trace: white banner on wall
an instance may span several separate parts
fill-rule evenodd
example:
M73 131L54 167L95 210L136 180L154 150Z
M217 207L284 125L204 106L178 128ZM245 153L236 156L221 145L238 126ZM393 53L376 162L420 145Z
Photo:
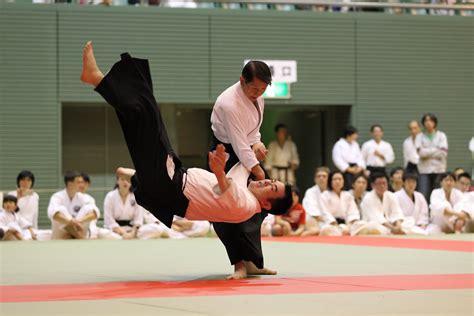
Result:
M266 63L269 67L271 71L272 75L272 81L276 82L293 83L297 82L297 62L294 60L260 60ZM258 60L260 59L247 59L244 61L244 65L248 63L251 60Z

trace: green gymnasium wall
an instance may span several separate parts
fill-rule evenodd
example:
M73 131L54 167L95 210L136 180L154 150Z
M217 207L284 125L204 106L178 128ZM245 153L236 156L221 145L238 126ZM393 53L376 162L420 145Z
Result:
M147 7L102 7L96 6L0 4L0 190L14 189L16 174L22 169L31 169L37 176L36 189L62 188L61 161L61 104L93 103L103 102L92 90L79 82L82 46L89 39L94 40L98 64L107 70L124 50L150 61L157 99L163 103L171 138L176 137L172 118L175 105L211 108L218 93L237 80L245 58L294 59L298 61L298 82L292 86L291 100L266 101L268 108L353 106L349 118L361 131L361 143L369 138L369 125L379 123L385 127L386 139L393 144L397 157L396 165L402 163L401 143L406 136L406 125L409 119L419 119L423 112L431 111L439 115L440 129L447 133L450 148L448 160L449 168L460 166L470 169L472 164L468 143L474 132L473 87L474 19L469 17L401 16L381 14L327 14L307 12L248 11L166 9ZM46 208L50 193L41 193L41 226L47 227ZM265 126L264 137L266 141L274 137L270 126Z

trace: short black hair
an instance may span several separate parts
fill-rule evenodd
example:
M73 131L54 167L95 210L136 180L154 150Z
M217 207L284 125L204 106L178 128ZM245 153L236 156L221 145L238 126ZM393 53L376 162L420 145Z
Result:
M392 168L390 172L390 177L393 177L394 174L399 171L403 171L404 170L401 166L397 166L397 167Z
M277 132L281 129L283 128L284 129L288 129L286 125L282 123L277 124L274 128L274 131Z
M272 82L272 75L270 69L266 63L259 61L252 60L247 63L244 67L242 71L242 76L246 83L250 83L256 78L264 82L270 86Z
M349 125L345 127L343 133L343 137L346 138L349 136L350 136L354 134L358 133L357 127L356 129L354 126Z
M456 181L456 177L454 173L450 172L443 172L445 173L441 173L438 177L438 181L441 182L442 182L445 178L450 177L455 181Z
M64 176L64 182L67 187L67 183L71 182L75 182L74 181L77 177L81 177L83 175L77 171L66 171L66 172Z
M292 186L290 185L285 185L285 196L281 198L271 201L271 207L267 212L274 215L282 215L286 213L291 207L293 205L292 190Z
M342 172L338 170L333 170L335 171L330 172L328 179L327 187L329 191L332 191L333 189L332 184L332 180L334 176L334 175L338 174L342 174L341 175L343 179L343 189L344 187L344 176Z
M85 172L81 172L81 176L84 180L85 182L90 184L91 182L90 176L86 173Z
M16 205L18 201L17 197L16 197L12 195L5 195L3 199L3 203L8 202L14 202Z
M381 172L372 172L370 176L370 183L374 183L377 179L381 178L385 178L387 181L389 180L386 174L387 173Z
M371 134L374 130L374 129L378 127L379 128L383 131L383 127L379 124L373 124L370 128L370 130Z
M300 189L295 185L293 185L292 188L292 193L294 193L298 196L300 203L302 198Z
M418 175L416 173L412 172L404 172L403 177L403 181L405 182L407 180L414 180L418 182Z
M464 172L458 175L456 180L460 180L458 179L465 177L463 178L468 178L470 182L471 180L472 179L470 174L468 172Z
M32 182L31 188L33 188L35 180L35 176L34 175L31 171L27 170L24 170L20 172L17 177L17 185L18 189L20 187L19 182L24 179L29 178Z
M367 183L369 183L369 179L365 175L364 173L360 173L353 176L352 181L352 185L354 185L357 180L362 177L362 178L366 180Z
M424 127L425 120L426 121L428 119L432 120L435 124L435 128L436 128L438 124L438 120L436 116L432 113L425 113L422 117L421 122Z

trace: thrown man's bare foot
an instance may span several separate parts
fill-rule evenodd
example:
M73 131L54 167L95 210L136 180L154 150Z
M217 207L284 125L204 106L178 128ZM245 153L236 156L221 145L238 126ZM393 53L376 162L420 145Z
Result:
M228 280L236 280L245 279L247 276L247 272L246 267L243 261L242 261L238 263L236 263L234 269L235 269L233 274L227 277Z
M95 87L100 83L104 76L98 67L94 56L93 51L92 42L88 41L85 45L83 51L83 66L80 78L82 82L93 85Z
M265 268L260 269L256 267L254 263L250 261L244 261L244 262L246 269L248 275L276 275L277 273L278 272L273 270L263 267Z
M131 178L132 178L136 171L133 169L129 168L119 167L118 169L117 167L116 174L117 176L131 182Z

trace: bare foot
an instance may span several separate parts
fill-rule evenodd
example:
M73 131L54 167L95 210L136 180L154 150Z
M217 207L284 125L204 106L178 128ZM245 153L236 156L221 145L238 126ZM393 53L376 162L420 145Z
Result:
M122 178L130 182L132 177L135 173L135 170L130 168L126 168L120 167L118 169L117 167L116 174L117 176Z
M85 45L83 51L83 66L81 75L80 80L85 83L93 85L95 88L100 82L104 76L98 67L94 56L93 51L92 42L88 41Z
M227 277L227 280L236 280L245 279L247 276L247 272L246 267L243 261L238 263L237 263L234 268L235 269L233 274Z
M276 271L266 268L265 267L261 269L257 268L253 262L248 261L244 261L246 269L248 275L276 275L277 273Z

